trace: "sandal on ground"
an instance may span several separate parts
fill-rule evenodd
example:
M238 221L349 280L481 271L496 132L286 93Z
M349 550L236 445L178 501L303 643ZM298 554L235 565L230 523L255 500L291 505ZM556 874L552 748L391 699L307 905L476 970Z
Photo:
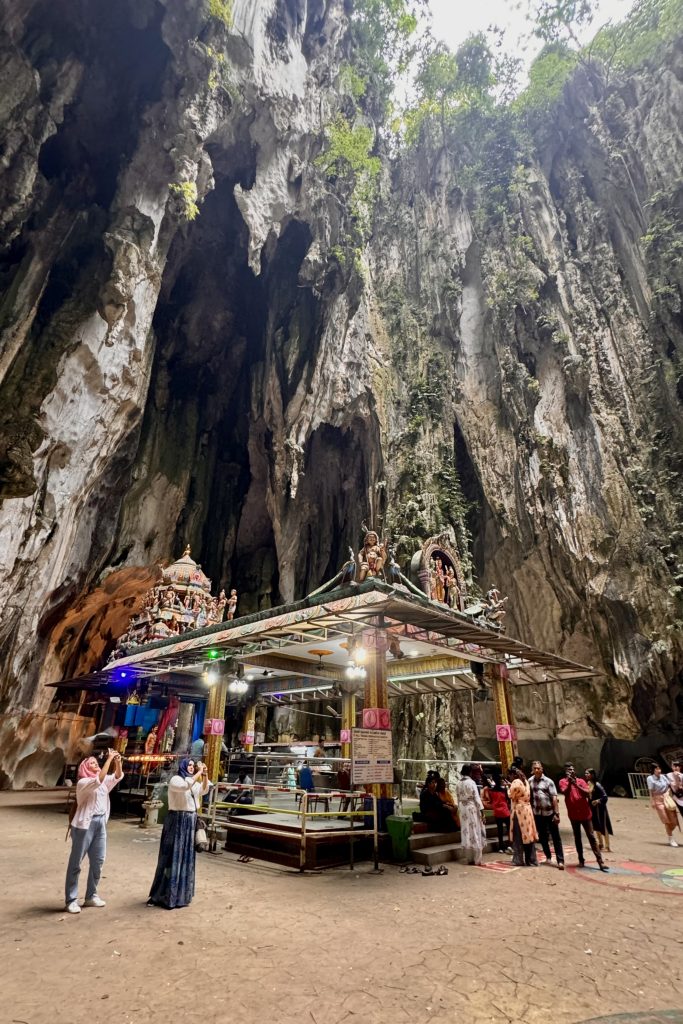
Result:
M421 872L423 876L430 876L435 874L435 873L430 865L427 865Z
M447 875L448 875L448 870L444 865L440 865L436 871L435 874L440 876Z

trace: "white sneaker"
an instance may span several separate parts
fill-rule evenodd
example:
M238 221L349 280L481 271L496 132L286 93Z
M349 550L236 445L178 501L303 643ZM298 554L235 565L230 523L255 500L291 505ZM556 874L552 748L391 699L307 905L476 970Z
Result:
M669 845L672 847L676 847L676 848L680 845L674 840L672 836L669 840Z
M66 905L66 912L73 914L77 914L81 912L81 908L77 901L75 900Z
M83 904L84 907L96 907L100 908L106 906L106 902L102 899L96 894L91 897L85 900Z

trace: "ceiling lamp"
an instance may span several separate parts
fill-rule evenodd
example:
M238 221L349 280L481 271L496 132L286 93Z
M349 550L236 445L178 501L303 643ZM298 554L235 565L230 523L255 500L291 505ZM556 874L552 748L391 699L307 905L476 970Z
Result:
M323 657L329 656L333 654L333 651L328 649L315 649L311 648L308 653L318 657L318 663L317 668L320 672L323 668Z
M235 677L230 683L228 687L229 694L238 695L244 695L249 688L249 683L244 680Z
M345 671L346 677L351 680L356 680L365 679L367 675L366 669L361 665L357 665L352 661L347 667Z

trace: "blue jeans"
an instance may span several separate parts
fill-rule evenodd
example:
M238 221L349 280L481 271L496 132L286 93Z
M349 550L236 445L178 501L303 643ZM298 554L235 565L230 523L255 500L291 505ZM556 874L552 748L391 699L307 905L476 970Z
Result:
M89 828L85 829L71 827L72 846L67 868L65 888L65 901L67 905L78 898L78 884L82 861L87 853L89 861L89 870L86 888L86 899L90 898L96 894L106 854L106 815L99 815L92 818Z

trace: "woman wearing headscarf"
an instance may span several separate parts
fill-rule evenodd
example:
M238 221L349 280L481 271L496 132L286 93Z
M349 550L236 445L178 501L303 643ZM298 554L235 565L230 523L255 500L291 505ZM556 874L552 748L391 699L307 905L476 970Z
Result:
M72 914L81 913L81 908L78 902L78 885L82 861L87 853L89 865L84 907L105 907L105 901L99 897L97 891L106 854L106 827L110 812L110 801L109 794L123 776L120 754L110 748L101 768L95 756L86 757L79 765L76 792L76 810L70 826L72 846L67 869L65 887L65 902L67 911ZM109 772L113 764L115 771Z
M483 847L485 840L482 817L484 810L477 785L471 777L471 765L465 763L460 770L461 778L456 785L456 790L455 794L460 821L461 835L461 845L467 855L468 862L477 865L481 864Z
M210 785L207 766L191 757L181 760L177 774L170 779L168 791L168 803L169 809L164 822L156 871L148 899L148 906L159 906L172 909L189 905L195 892L195 834L197 814L203 795L207 793Z
M511 802L511 833L513 849L513 866L538 866L535 844L538 839L538 834L530 801L531 797L530 787L525 775L520 769L514 767L509 770L512 781L508 790L508 795Z
M673 832L678 826L677 806L670 791L670 784L668 778L662 774L661 766L655 766L651 775L647 777L647 784L650 796L651 807L655 810L665 828L670 846L675 847L679 845L673 838Z
M613 831L607 807L608 797L604 787L598 782L596 771L588 768L585 772L585 778L589 788L593 828L598 841L598 848L610 852L610 843L609 838Z

